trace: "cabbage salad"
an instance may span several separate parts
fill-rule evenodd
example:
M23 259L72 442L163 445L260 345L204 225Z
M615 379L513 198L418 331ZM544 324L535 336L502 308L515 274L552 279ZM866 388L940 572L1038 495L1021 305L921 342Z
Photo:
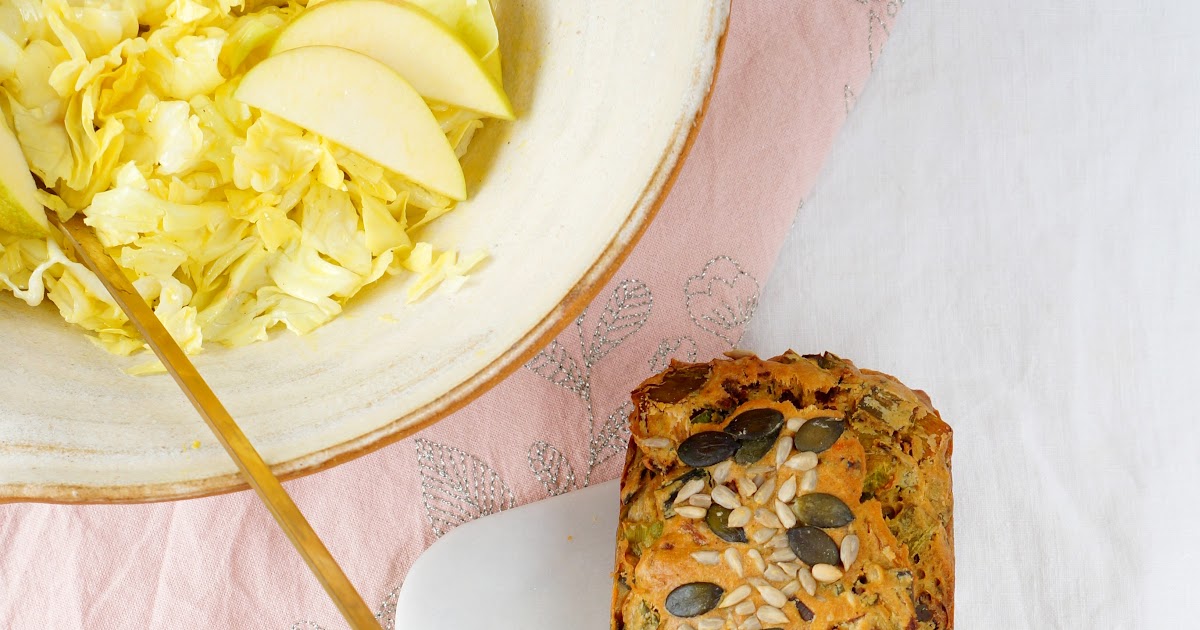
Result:
M440 285L453 291L484 255L464 255L417 240L420 228L453 209L453 200L427 190L365 158L275 116L255 110L231 98L241 75L264 55L276 33L309 3L242 0L0 0L0 107L41 184L40 201L63 220L80 213L183 348L194 354L210 343L239 346L266 339L275 328L305 334L337 317L348 299L386 275L411 276L406 298L413 302ZM105 349L124 356L145 346L93 273L73 260L61 237L27 238L0 232L0 288L35 307L48 298L66 321L87 329ZM459 157L482 122L477 113L431 103L431 108Z

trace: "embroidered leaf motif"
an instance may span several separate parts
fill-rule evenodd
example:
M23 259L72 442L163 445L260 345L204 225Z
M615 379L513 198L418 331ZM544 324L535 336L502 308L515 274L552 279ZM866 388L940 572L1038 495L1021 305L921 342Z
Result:
M589 472L589 483L591 471L615 455L624 453L630 439L629 416L633 406L626 400L621 406L609 415L594 437L592 444L592 460Z
M421 479L422 495L428 521L435 537L439 537L460 524L508 509L515 505L515 496L495 471L480 459L462 450L417 438L416 445L418 467Z
M587 398L588 382L587 375L581 370L577 361L565 347L555 340L526 363L524 366L547 380L568 390L583 398Z
M528 456L528 464L535 477L543 484L549 496L557 496L567 492L575 487L575 476L572 466L565 456L555 447L543 441L539 441L531 445Z
M622 343L627 338L642 328L650 315L653 302L652 293L645 283L639 280L626 280L613 289L606 304L597 321L586 361L589 366L594 365Z
M649 361L650 373L658 373L668 368L672 359L688 362L695 362L698 354L698 346L693 338L687 336L665 339L661 341L656 351Z
M692 321L702 329L735 346L741 335L740 329L750 321L756 309L759 293L759 284L753 276L743 270L737 262L726 256L719 256L709 261L700 273L689 278L685 286L686 306Z

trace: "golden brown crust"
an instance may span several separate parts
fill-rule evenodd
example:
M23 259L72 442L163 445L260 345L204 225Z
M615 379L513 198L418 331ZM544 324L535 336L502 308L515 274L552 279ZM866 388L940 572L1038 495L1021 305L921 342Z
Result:
M702 364L675 363L665 372L646 381L633 392L632 438L622 482L612 627L619 630L674 630L684 628L767 628L951 630L953 626L953 533L950 461L953 436L923 392L914 392L886 374L861 369L831 354L803 357L790 352L766 361L753 356ZM701 614L685 618L674 615L666 599L679 586L698 582L719 587L721 607L711 598ZM807 525L833 541L834 564L815 568L794 555L815 553L788 538L788 529ZM738 448L736 457L708 465L688 437L707 432L722 432L716 451ZM757 414L789 421L769 435L743 434L730 424L755 408ZM805 432L825 426L832 443L818 445L815 466L792 445L800 426ZM806 495L822 495L846 516L835 523L804 522L821 516L800 505ZM722 503L748 508L737 513L705 506L719 496ZM738 531L721 529L728 540L715 533L709 519L720 529L754 514ZM677 494L686 487L696 495L680 501ZM682 463L680 451L698 468Z

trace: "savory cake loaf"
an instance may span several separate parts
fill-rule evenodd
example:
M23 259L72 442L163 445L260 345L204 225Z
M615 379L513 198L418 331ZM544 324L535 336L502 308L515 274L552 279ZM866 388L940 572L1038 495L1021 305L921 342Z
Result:
M759 630L778 628L881 630L951 630L954 584L951 472L952 433L923 393L912 391L887 375L862 369L832 354L800 356L791 351L767 361L750 355L706 364L673 363L667 371L646 381L633 392L632 438L622 482L612 621L615 630Z

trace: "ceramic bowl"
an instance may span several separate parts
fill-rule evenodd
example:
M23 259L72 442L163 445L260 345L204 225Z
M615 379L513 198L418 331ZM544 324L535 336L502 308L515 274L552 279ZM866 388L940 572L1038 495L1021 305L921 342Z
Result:
M501 31L505 81L520 118L512 124L490 124L475 139L464 163L472 198L436 224L428 240L486 249L492 257L457 294L437 294L415 305L405 305L403 280L386 281L356 297L340 318L305 337L277 333L267 342L236 349L211 348L194 359L201 371L278 474L294 477L351 459L418 430L458 408L517 368L577 315L618 266L653 217L697 129L716 70L729 12L729 0L656 0L652 2L564 2L560 0L498 0L496 10ZM62 321L48 303L34 310L4 294L0 306L0 499L64 502L122 502L167 500L243 488L234 466L168 376L132 377L122 371L148 356L125 359L109 355Z

